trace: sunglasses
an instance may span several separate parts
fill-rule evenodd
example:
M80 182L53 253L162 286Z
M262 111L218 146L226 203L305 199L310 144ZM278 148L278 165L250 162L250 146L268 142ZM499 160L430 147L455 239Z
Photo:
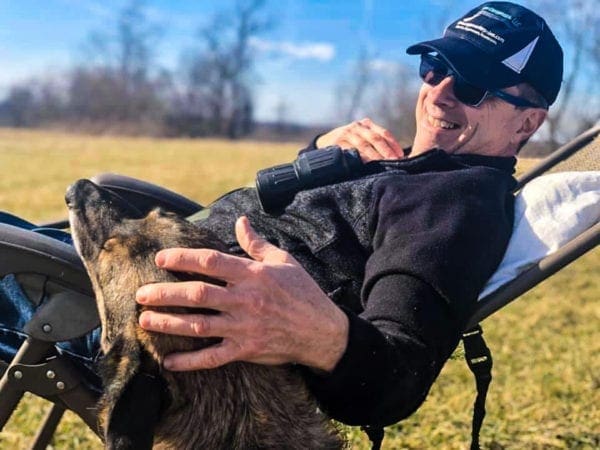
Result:
M463 104L474 107L478 107L489 97L493 96L517 107L523 107L542 108L547 109L547 105L538 105L523 98L514 96L499 90L490 90L473 85L469 83L457 73L443 60L431 54L422 54L419 72L424 82L432 86L436 86L444 79L450 76L454 78L453 88L454 96Z

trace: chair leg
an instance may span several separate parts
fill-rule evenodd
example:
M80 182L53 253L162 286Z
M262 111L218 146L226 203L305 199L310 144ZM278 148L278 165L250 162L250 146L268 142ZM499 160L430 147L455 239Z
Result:
M19 379L22 374L18 371L11 371L11 367L17 364L34 364L38 362L52 351L53 343L44 342L30 338L27 338L9 365L4 372L0 381L0 432L8 421L23 396L24 392L20 387Z
M66 406L66 407L76 413L91 430L98 435L99 432L99 426L96 407L98 400L97 394L91 392L90 389L81 384L67 392L56 397Z
M53 403L51 408L43 419L30 447L29 450L45 450L50 442L65 411L65 408L61 405Z

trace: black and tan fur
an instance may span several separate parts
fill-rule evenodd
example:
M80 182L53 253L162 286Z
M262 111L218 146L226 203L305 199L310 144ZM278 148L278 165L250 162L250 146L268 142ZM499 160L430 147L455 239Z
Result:
M80 180L68 189L66 198L70 211L70 222L75 244L92 281L103 328L101 346L105 354L102 373L105 390L100 402L99 418L107 448L116 449L168 448L173 449L337 449L343 446L337 432L317 409L298 372L288 366L267 366L248 363L232 363L217 369L186 372L171 372L161 369L164 356L172 352L198 349L214 343L215 339L196 339L149 332L138 327L139 313L146 308L135 304L135 291L147 283L179 280L175 274L158 269L154 263L154 256L161 248L180 247L224 249L218 238L206 234L184 219L156 210L144 217L130 204L87 180ZM181 312L182 308L162 308L170 311Z

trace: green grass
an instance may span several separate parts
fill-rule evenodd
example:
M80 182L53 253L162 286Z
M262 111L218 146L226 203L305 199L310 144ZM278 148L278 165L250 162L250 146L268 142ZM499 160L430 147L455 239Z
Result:
M494 356L494 379L491 385L481 439L484 449L599 449L600 445L600 287L599 279L600 252L597 248L483 323L486 338ZM300 144L282 144L201 140L94 137L47 132L0 130L0 209L15 213L34 222L64 217L66 213L62 198L67 185L78 178L91 176L99 172L112 171L148 180L170 188L202 203L207 203L227 190L251 181L258 168L292 160ZM445 367L422 408L408 420L386 430L385 449L468 449L472 403L475 395L474 383L459 350ZM35 431L37 422L47 404L43 400L27 397L0 436L0 448L25 448ZM101 449L100 442L75 415L69 414L61 423L53 443L55 449ZM369 444L357 428L346 428L352 448L367 449Z

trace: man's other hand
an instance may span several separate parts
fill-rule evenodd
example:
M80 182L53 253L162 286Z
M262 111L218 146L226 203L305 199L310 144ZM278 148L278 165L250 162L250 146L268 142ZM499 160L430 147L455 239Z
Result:
M336 145L344 149L349 149L353 148L357 149L363 162L386 159L400 159L404 157L403 150L391 132L384 128L376 124L368 118L366 118L334 129L318 138L316 143L318 148L322 148L334 145Z

